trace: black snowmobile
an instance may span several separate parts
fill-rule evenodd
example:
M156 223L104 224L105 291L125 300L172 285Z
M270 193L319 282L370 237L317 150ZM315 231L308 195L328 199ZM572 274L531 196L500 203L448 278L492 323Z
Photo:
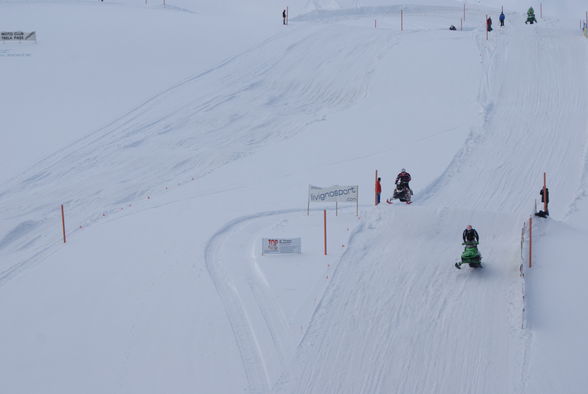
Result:
M412 200L411 202L412 191L406 183L398 183L393 193L393 194L392 198L387 200L387 203L392 204L391 200L396 199L397 199L408 204L411 204Z

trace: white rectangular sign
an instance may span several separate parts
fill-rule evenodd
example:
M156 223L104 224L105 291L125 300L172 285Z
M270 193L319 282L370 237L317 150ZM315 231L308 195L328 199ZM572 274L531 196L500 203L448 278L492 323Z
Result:
M358 202L358 186L344 186L336 185L324 188L315 186L309 185L309 202Z
M301 238L286 239L280 238L262 238L262 255L268 254L301 253Z
M0 40L3 41L36 41L36 32L0 32Z

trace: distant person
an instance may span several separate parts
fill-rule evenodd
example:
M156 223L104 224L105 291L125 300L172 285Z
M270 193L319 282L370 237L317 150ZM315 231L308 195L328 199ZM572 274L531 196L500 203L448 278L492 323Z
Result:
M286 25L287 23L287 16L286 9L284 9L282 13L283 21L283 25Z
M382 178L378 177L375 185L376 201L376 205L380 204L381 200L381 194L382 190L381 183L381 179Z
M501 12L500 17L499 15L500 26L502 27L504 26L505 16L504 12Z
M451 25L449 29L449 30L453 31L457 30L455 26L453 25Z
M487 25L487 31L489 32L493 30L492 27L492 21L491 17L488 17L486 21Z
M464 231L462 236L464 244L465 243L471 243L475 242L478 243L479 241L479 236L477 232L471 225L467 225L465 230Z
M545 218L545 217L549 216L548 206L549 202L549 190L550 189L546 188L544 190L542 187L539 193L541 197L541 202L545 203L545 211L541 210L535 214L537 216Z

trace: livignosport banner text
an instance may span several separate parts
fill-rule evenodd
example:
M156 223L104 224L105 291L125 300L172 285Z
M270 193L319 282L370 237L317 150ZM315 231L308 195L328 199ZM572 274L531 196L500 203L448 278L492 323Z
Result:
M0 41L36 41L36 32L20 32L16 31L18 32L0 32Z
M286 239L280 238L262 238L262 255L268 254L301 253L301 238Z

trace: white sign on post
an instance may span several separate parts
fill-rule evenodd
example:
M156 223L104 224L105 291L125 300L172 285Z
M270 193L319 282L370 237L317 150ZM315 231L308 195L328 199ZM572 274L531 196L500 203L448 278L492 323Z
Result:
M347 186L335 185L328 187L320 187L309 185L308 203L307 210L307 214L309 214L311 202L356 202L356 210L358 215L358 185Z
M335 185L326 188L309 185L309 200L312 202L356 202L358 199L358 186L345 186Z
M262 255L269 254L281 254L294 253L301 254L301 238L286 239L280 238L262 238Z

